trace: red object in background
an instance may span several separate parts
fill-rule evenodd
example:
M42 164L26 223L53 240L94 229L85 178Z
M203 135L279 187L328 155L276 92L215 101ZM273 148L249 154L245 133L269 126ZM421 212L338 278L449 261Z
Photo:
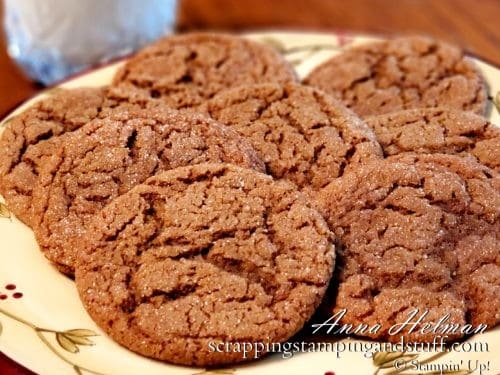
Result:
M3 375L34 375L36 374L32 372L26 368L15 362L0 352L0 374Z

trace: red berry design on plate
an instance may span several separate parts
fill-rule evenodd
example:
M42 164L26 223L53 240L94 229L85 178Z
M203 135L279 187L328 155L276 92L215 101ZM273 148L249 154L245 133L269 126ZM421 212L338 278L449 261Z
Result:
M8 291L12 291L16 290L17 286L14 284L9 283L4 286L4 289ZM23 297L23 293L19 292L14 292L12 295L13 298L18 299ZM5 300L9 298L8 294L4 293L0 293L0 300Z

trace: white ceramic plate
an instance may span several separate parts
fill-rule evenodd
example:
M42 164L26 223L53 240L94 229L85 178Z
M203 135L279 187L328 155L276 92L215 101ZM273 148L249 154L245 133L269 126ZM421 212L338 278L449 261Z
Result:
M51 266L38 249L32 231L9 213L7 206L0 204L0 350L29 369L42 374L151 374L250 374L258 372L264 374L391 374L429 374L433 371L461 369L456 373L467 373L468 368L479 374L480 365L484 367L482 374L500 374L500 328L470 338L462 348L463 352L429 353L403 353L388 355L382 352L372 357L362 352L352 350L339 353L325 352L295 353L291 359L283 359L279 353L257 361L222 369L209 370L176 366L141 357L121 347L106 336L89 317L80 302L74 283ZM346 46L365 42L373 38L349 35L304 33L260 33L247 35L251 39L263 41L279 49L295 66L300 77L304 77L311 69ZM477 62L488 82L490 98L488 117L494 124L500 124L499 108L500 100L500 70L482 61ZM99 86L109 83L115 71L123 62L119 62L81 75L60 85L61 89L84 86ZM0 130L9 119L35 102L51 94L51 88L26 102L0 123ZM408 361L406 369L396 370L393 365L395 357L399 364L412 359L419 362L419 367ZM362 344L368 342L345 338L341 343Z

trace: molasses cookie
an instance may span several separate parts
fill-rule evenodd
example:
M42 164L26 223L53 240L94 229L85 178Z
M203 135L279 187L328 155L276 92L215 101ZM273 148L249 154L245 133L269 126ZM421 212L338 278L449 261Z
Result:
M496 171L500 171L500 129L489 122L484 118L473 113L441 108L426 108L401 111L367 118L366 122L374 131L385 155L396 155L404 152L456 154L462 156L472 157L481 163Z
M431 341L441 332L421 332L422 324L412 333L407 326L402 332L391 334L389 330L391 326L405 322L414 309L418 309L417 318L427 312L423 321L435 323L447 316L446 324L471 324L475 327L482 323L491 328L500 323L500 301L498 297L500 290L500 174L472 160L452 155L436 154L402 154L358 168L327 186L322 193L320 204L331 228L338 237L341 244L337 256L339 289L336 296L329 306L332 313L347 310L342 323L356 325L363 324L383 326L376 332L359 334L379 339L399 341L402 335L409 341ZM446 333L450 341L463 335L460 331Z
M342 174L353 165L383 156L371 130L353 113L331 97L316 89L296 84L282 85L269 83L244 86L222 92L200 108L205 111L212 117L235 130L250 141L266 165L268 172L274 177L287 179L295 184L301 189L305 188L317 191Z
M153 109L117 112L104 119L96 119L76 131L59 138L53 145L50 157L46 158L41 169L37 188L33 190L33 211L35 236L44 254L64 273L72 274L76 254L75 246L69 244L78 242L89 218L115 198L160 171L203 162L226 162L260 170L265 169L248 142L233 131L204 116L193 114L184 114L166 107Z
M322 217L289 182L274 180L268 175L226 164L202 164L172 170L156 175L117 199L96 215L89 228L89 234L80 253L76 274L76 284L84 305L91 316L101 328L120 344L142 355L179 364L202 366L231 363L255 358L255 348L247 348L246 358L236 349L246 342L276 343L285 341L298 331L312 315L324 294L333 269L334 249L330 232Z
M269 82L283 83L297 80L293 67L286 62L282 56L268 46L236 36L206 33L195 33L167 37L144 49L130 59L116 75L112 84L111 95L138 102L153 98L159 99L176 109L195 107L222 90L246 84Z
M313 70L305 80L305 83L320 88L333 95L362 117L414 108L443 106L484 115L487 99L485 82L472 60L466 57L460 49L442 42L423 37L404 37L390 40L369 43L351 48L332 58Z
M40 168L46 158L50 156L54 150L50 141L67 132L74 131L95 118L102 117L117 107L123 109L133 106L126 102L107 99L105 88L77 88L79 89L60 90L55 92L28 109L8 122L0 138L0 192L4 197L10 209L17 217L28 225L33 224L30 211L33 187L36 186Z

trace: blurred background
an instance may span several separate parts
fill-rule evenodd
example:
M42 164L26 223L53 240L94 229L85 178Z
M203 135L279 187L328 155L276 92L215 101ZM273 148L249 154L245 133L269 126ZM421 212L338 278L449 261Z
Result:
M355 32L389 35L398 35L419 33L433 36L460 45L470 53L478 56L496 65L500 65L500 34L498 30L500 15L500 0L352 0L348 1L334 0L311 0L307 1L291 0L178 0L176 8L172 7L172 28L176 31L211 30L236 31L271 29L282 29ZM0 33L0 118L16 105L43 88L41 84L30 78L8 54L5 32L2 26ZM0 17L4 20L5 10L5 0L0 0ZM95 23L89 19L89 25L94 27ZM142 5L152 0L141 0ZM17 0L7 0L14 4Z

